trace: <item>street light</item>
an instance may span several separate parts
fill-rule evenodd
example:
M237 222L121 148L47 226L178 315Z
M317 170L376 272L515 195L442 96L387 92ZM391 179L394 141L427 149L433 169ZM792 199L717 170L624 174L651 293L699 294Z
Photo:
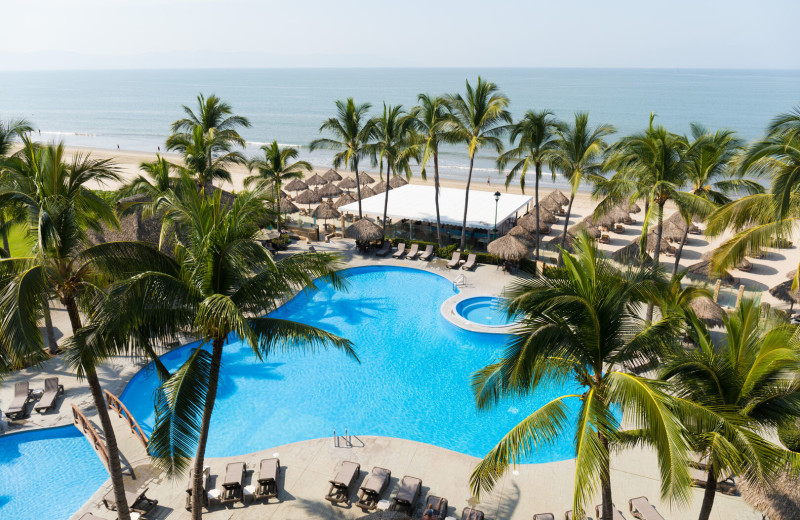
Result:
M496 203L495 219L494 224L494 231L495 239L497 236L497 217L499 201L501 194L498 190L494 194L494 196Z

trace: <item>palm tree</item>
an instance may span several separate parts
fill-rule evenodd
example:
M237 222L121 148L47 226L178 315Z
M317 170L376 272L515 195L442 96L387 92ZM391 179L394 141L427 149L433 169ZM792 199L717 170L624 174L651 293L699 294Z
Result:
M599 484L602 494L604 520L612 519L610 453L625 437L655 446L662 477L662 494L686 499L689 481L686 466L686 449L680 422L671 410L672 400L656 381L634 375L628 368L634 363L651 358L672 341L679 321L670 316L654 324L643 323L639 314L642 303L656 299L664 290L664 280L658 271L644 268L619 272L605 260L584 232L576 239L576 254L564 253L564 267L551 270L548 276L517 281L510 288L509 313L520 313L522 318L500 359L475 373L472 382L479 410L489 408L504 398L534 396L539 386L555 382L567 382L581 388L579 392L558 397L532 413L506 434L475 468L470 478L471 490L477 499L480 492L490 489L511 464L517 464L528 454L549 444L562 435L574 436L576 467L573 511L579 519ZM567 401L580 402L577 418L569 416ZM632 430L623 430L614 410L624 410L624 419Z
M173 189L179 177L172 174L185 170L180 167L171 163L158 153L154 162L142 162L139 168L145 175L139 175L122 186L119 191L120 198L125 198L140 195L145 199L128 205L121 205L120 212L123 213L134 206L145 206L145 215L152 215L152 207L155 201L162 195Z
M474 89L467 79L465 95L457 94L447 96L448 107L452 115L451 129L446 138L448 142L466 144L469 161L469 170L465 194L464 214L459 249L464 250L466 243L466 228L469 194L475 155L482 148L488 147L494 149L498 154L502 152L503 146L500 136L507 130L507 124L511 124L511 116L507 109L510 102L508 98L500 92L495 83L484 81L479 75L477 84Z
M28 122L24 120L13 120L4 122L0 119L0 175L2 175L2 161L9 156L12 146L16 139L33 130ZM8 238L8 231L5 216L6 208L0 208L0 235L2 238L3 249L10 254L10 248ZM2 182L2 177L0 177L0 182Z
M310 144L310 150L324 149L339 150L334 156L333 167L349 166L357 181L357 194L359 209L359 218L362 218L360 182L358 168L359 160L366 156L365 146L372 140L374 131L374 122L367 117L371 104L367 103L356 105L352 97L344 101L336 100L337 116L327 120L320 126L320 132L326 131L333 135L333 138L323 138L314 140Z
M274 213L277 218L277 232L281 232L280 208L279 208L281 188L283 183L295 178L302 178L306 172L312 171L311 165L305 161L288 162L297 158L299 154L297 148L291 147L280 148L276 139L271 144L260 147L264 154L264 159L252 159L248 164L250 170L256 169L258 174L245 178L244 182L247 187L254 185L258 186L258 190L267 189L275 203Z
M232 107L214 95L207 97L200 93L197 98L197 113L184 104L183 107L186 117L175 121L171 126L172 133L166 141L167 149L177 151L183 155L186 167L195 173L199 185L209 191L215 179L231 182L231 177L228 168L231 164L244 164L245 158L235 147L245 147L246 143L244 139L238 132L239 127L251 127L247 118L233 114Z
M337 256L327 253L298 254L277 261L255 240L264 211L264 194L246 191L239 194L229 208L221 204L219 191L209 197L193 188L188 179L158 203L167 227L175 230L175 258L147 245L137 246L150 260L135 273L113 284L103 305L94 317L92 334L85 341L114 350L141 350L143 342L165 342L183 333L197 338L210 349L199 348L162 384L156 403L156 422L149 445L154 464L174 477L186 471L195 449L192 518L201 519L202 479L205 449L218 385L223 349L232 333L250 345L258 359L268 358L271 352L289 350L312 351L331 346L357 359L349 341L309 325L268 317L267 314L300 289L314 289L317 278L332 281L337 288L344 284L335 271L339 266ZM146 339L131 333L142 329L147 330Z
M561 123L556 130L558 136L555 142L555 148L552 154L551 166L565 177L570 185L570 195L561 242L561 251L564 249L574 197L585 178L596 178L601 171L602 155L606 147L604 138L614 133L615 129L612 125L602 124L590 129L588 112L577 112L574 117L574 125ZM559 251L559 266L563 255Z
M497 162L500 172L510 163L514 164L506 176L506 188L519 175L521 189L524 194L526 175L529 169L533 166L535 174L535 184L534 197L537 210L535 215L536 223L536 239L535 258L538 263L540 250L539 215L539 181L542 175L542 164L550 161L556 148L556 132L560 124L555 120L553 112L546 110L528 111L522 119L512 126L510 134L510 141L512 145L516 142L516 146L499 156ZM555 181L555 172L552 167L553 175Z
M116 167L108 160L95 160L77 153L69 163L65 161L63 144L40 146L23 137L23 148L6 162L8 180L0 191L0 204L11 201L24 207L28 218L30 235L36 238L33 257L4 259L0 261L16 273L0 297L0 307L7 318L0 325L0 334L11 342L43 348L42 338L37 326L37 319L49 310L50 295L55 294L66 308L74 336L83 326L80 309L89 307L103 281L92 258L120 255L116 243L88 247L87 229L97 229L101 222L111 225L118 224L112 208L101 198L90 190L87 185L119 180ZM123 486L118 447L91 353L79 346L73 348L69 358L79 377L86 377L104 434L108 451L110 473L120 519L130 519Z
M432 156L434 168L435 204L437 228L437 241L439 248L443 246L441 235L441 227L439 203L439 194L440 182L438 166L439 144L446 141L446 136L452 124L452 116L448 111L448 103L446 98L442 96L433 96L426 94L418 94L419 105L416 110L417 118L417 129L421 132L424 145L421 161L421 177L426 180L426 165Z
M734 312L723 317L727 334L720 345L714 345L707 327L692 313L687 316L688 332L696 348L674 348L663 367L661 377L671 385L672 392L679 398L690 403L697 413L682 417L692 450L701 455L708 465L704 497L698 520L708 520L713 506L718 481L721 477L734 474L762 484L769 484L770 480L789 466L800 467L800 455L787 450L764 437L764 433L778 426L783 419L800 415L800 383L796 376L800 366L800 330L760 318L760 301L744 299Z
M408 114L402 109L402 105L391 106L384 103L383 115L373 119L375 142L366 147L372 158L373 162L378 163L382 174L384 159L386 163L386 176L385 197L383 219L383 235L386 236L386 224L391 176L401 173L410 178L411 173L410 160L419 158L419 147L416 142L416 136L413 130L416 123L416 113Z
M706 233L711 236L719 235L727 229L736 231L733 237L725 241L715 250L711 260L712 268L718 271L737 265L747 256L757 254L774 245L776 240L789 238L800 220L800 178L797 174L800 169L800 107L795 107L793 111L776 117L769 126L767 137L751 145L740 161L741 173L753 177L770 179L770 192L745 196L722 207L709 217ZM800 277L799 268L791 287L796 290Z

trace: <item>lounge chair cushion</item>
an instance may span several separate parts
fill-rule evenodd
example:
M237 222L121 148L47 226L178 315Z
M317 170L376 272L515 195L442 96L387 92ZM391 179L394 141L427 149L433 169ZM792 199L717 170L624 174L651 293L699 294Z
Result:
M262 460L260 464L259 475L259 481L263 481L276 480L278 476L280 460L276 458L271 458Z
M226 468L226 473L224 482L223 486L233 485L237 485L241 486L243 482L243 478L245 470L245 463L241 462L237 462L233 463L229 463Z
M374 467L369 477L361 488L363 490L376 493L380 493L390 478L391 474L390 470L384 469L386 468Z
M646 497L642 496L630 500L629 502L631 513L638 518L645 520L665 520L649 501Z
M360 465L349 461L343 461L336 478L331 482L348 488L360 473Z
M401 482L398 490L395 496L396 500L402 500L410 503L415 500L421 488L422 482L419 478L407 476L405 476Z

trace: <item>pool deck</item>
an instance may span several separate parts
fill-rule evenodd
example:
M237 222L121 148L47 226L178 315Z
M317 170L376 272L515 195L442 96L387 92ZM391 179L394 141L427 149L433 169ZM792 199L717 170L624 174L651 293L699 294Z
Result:
M467 486L468 476L479 459L438 447L412 441L385 437L353 436L349 447L342 439L338 448L331 437L290 444L239 457L207 459L212 471L212 487L220 487L219 478L228 462L245 461L248 467L246 484L253 483L259 460L278 454L281 461L280 502L214 507L203 516L210 519L251 520L266 518L283 519L319 518L323 519L360 518L363 512L354 506L337 507L322 499L342 460L350 460L362 464L355 491L374 465L392 470L392 480L385 496L391 496L404 474L419 477L424 482L420 504L428 493L446 497L450 503L449 514L459 518L463 508L474 504ZM509 471L490 494L485 495L476 507L484 511L487 519L529 520L533 514L551 512L559 520L571 506L574 460L519 466L515 472ZM674 508L659 499L659 475L654 453L646 449L636 449L612 456L612 483L615 501L628 520L634 517L627 510L627 499L647 495L667 520L696 520L703 490L693 489L691 504ZM111 413L125 465L124 471L127 487L132 490L148 487L147 496L158 500L159 506L147 517L151 520L189 518L184 508L186 480L168 481L150 466L148 456L122 420ZM73 373L58 357L35 367L8 375L0 392L0 410L9 404L14 382L32 378L31 388L41 387L46 377L57 375L67 391L54 412L39 415L33 411L29 419L7 424L6 431L57 426L72 423L70 404L75 403L96 423L92 400L85 383L77 381ZM349 266L386 265L418 268L439 274L451 281L457 273L445 268L445 261L438 259L431 261L380 259L358 255L351 240L335 240L329 244L313 243L317 251L339 251ZM502 295L502 288L513 278L492 266L481 265L473 272L457 271L466 275L466 283L452 302L476 295ZM119 396L132 375L144 365L141 361L130 358L118 358L103 366L98 372L104 388ZM711 518L721 520L760 520L762 516L740 498L717 494ZM110 520L116 517L102 506L102 497L111 488L108 480L71 519L76 520L87 511ZM57 309L53 318L55 326L68 335L70 329L64 313ZM496 327L475 326L475 331L498 332ZM307 249L306 244L292 245L289 253ZM458 424L453 424L453 435L458 435ZM418 518L422 511L418 505L414 516Z

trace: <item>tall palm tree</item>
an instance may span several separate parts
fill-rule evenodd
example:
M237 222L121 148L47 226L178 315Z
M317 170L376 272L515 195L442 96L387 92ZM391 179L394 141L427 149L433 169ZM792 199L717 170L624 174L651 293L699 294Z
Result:
M218 179L231 183L231 177L228 169L231 164L245 164L245 157L235 148L240 147L244 148L246 144L245 139L239 134L238 129L250 127L249 119L234 114L231 106L214 95L207 97L200 93L197 98L196 112L186 105L182 106L187 117L175 121L171 126L172 133L166 141L167 149L177 151L184 156L185 166L195 173L199 185L209 191L213 180Z
M465 95L455 94L447 96L448 108L453 116L451 129L447 136L447 142L466 144L469 161L469 170L465 194L464 214L459 249L464 250L466 243L466 225L468 212L469 192L472 176L475 155L480 149L489 147L499 154L504 149L500 137L507 129L507 125L511 123L511 116L507 109L510 102L508 98L500 92L496 84L485 81L479 76L474 89L467 79Z
M163 211L166 226L175 230L176 245L174 258L148 245L136 245L150 260L134 273L112 285L102 307L94 316L93 329L84 341L115 350L141 350L143 342L164 342L184 333L200 339L205 348L197 349L181 367L162 383L156 404L156 422L149 445L154 464L174 477L187 470L195 451L192 518L201 519L202 479L205 449L218 385L223 349L231 334L235 334L250 346L259 359L267 358L272 352L285 350L314 351L332 346L357 359L349 341L312 326L270 317L266 315L299 289L314 289L317 278L329 280L338 288L344 284L335 271L339 266L337 256L327 253L298 254L277 261L255 240L264 212L264 194L246 191L238 195L229 208L221 204L219 191L209 197L193 188L190 180L160 201L159 211ZM146 330L146 339L132 332Z
M339 168L343 165L350 168L355 175L357 183L357 194L359 209L359 218L362 218L361 195L358 167L360 159L366 156L365 146L372 140L374 132L374 122L367 117L371 104L367 103L356 105L352 97L344 101L336 100L337 116L327 119L320 127L320 132L329 132L334 137L316 139L310 143L310 150L325 149L338 150L333 159L333 168Z
M0 182L2 182L2 160L8 157L11 152L14 141L33 130L28 121L19 119L21 120L0 121ZM0 208L0 236L2 240L3 249L10 254L10 248L8 238L8 231L5 216L6 208Z
M299 154L298 149L293 147L279 147L277 140L260 148L264 154L263 159L253 159L247 164L250 170L256 169L258 174L246 177L244 181L246 187L257 186L259 191L267 190L275 205L274 212L277 219L277 232L281 232L280 208L279 208L281 188L284 182L297 178L302 178L306 172L312 171L311 165L305 161L296 161L290 164L290 160L295 160Z
M82 327L81 308L89 309L103 281L92 259L93 256L117 256L119 252L115 243L89 247L86 229L97 229L100 224L118 225L113 209L101 198L91 191L86 185L119 180L116 168L110 160L97 160L76 153L71 162L65 161L63 144L40 146L24 136L23 148L6 163L9 180L0 191L0 204L10 201L25 207L29 224L28 234L36 239L33 257L0 260L17 273L0 296L0 308L7 318L0 325L0 335L17 344L27 344L43 348L42 338L37 326L37 319L48 310L51 295L56 295L66 308L74 336ZM130 519L124 492L118 447L92 357L84 352L72 359L78 375L86 379L103 429L109 457L109 468L120 519Z
M507 397L525 397L535 394L539 386L557 382L569 382L583 390L556 398L532 413L506 434L475 468L470 478L471 490L477 499L480 492L490 489L510 465L520 463L525 456L565 435L573 436L576 461L573 508L579 518L599 485L602 493L603 520L612 520L610 453L624 438L655 446L662 477L662 494L683 499L687 498L689 479L685 463L686 447L680 422L672 410L673 400L657 382L631 373L630 365L655 356L672 341L679 321L667 316L655 324L643 323L639 313L643 303L657 299L666 287L659 271L644 268L619 272L605 260L585 233L581 233L576 242L576 255L564 252L564 268L553 269L548 276L517 281L510 288L509 313L520 313L522 318L500 359L475 373L472 382L479 408L487 409ZM576 418L568 414L568 401L580 402ZM621 410L631 430L624 430L614 410Z
M783 419L800 415L800 382L796 376L800 367L800 330L762 319L759 300L744 299L734 312L723 316L727 334L720 345L715 345L706 326L692 313L687 316L688 330L695 348L674 348L664 364L661 375L677 397L701 409L699 413L682 416L692 450L701 455L708 466L704 497L698 520L709 520L720 477L734 474L765 485L789 466L794 466L795 471L800 468L800 455L787 450L764 437L764 433L777 427Z
M442 96L432 96L428 94L418 94L418 100L419 104L416 111L417 117L417 129L422 135L422 140L424 144L421 161L421 177L426 180L426 166L429 160L433 158L435 195L434 200L435 204L437 228L437 242L440 248L444 245L442 241L439 202L439 196L440 182L438 165L439 147L440 142L446 142L446 136L452 124L452 116L449 112L447 99Z
M535 175L535 184L534 197L537 210L535 215L536 223L535 235L536 239L535 260L539 260L540 247L539 218L539 182L542 175L542 164L550 162L556 148L556 134L559 124L550 110L527 111L525 116L511 127L510 136L510 142L515 146L498 157L497 164L501 172L510 163L514 163L506 177L506 188L519 175L521 189L524 194L526 175L529 169L533 167ZM555 168L551 169L555 181Z
M719 235L727 229L736 231L733 237L724 241L714 252L711 262L714 269L720 271L739 264L746 256L757 254L774 245L776 240L789 238L800 221L800 139L800 105L788 113L777 116L768 127L767 137L750 146L740 161L741 173L758 178L766 178L771 186L767 193L755 194L742 197L722 207L710 216L706 233L711 236ZM796 290L800 277L800 268L791 286Z
M419 147L414 129L416 122L416 113L407 113L403 110L402 105L388 105L384 104L384 109L382 115L373 119L375 142L367 146L373 162L378 163L381 173L383 169L383 163L386 162L386 179L383 221L383 235L386 236L386 224L391 176L401 173L410 178L412 174L410 165L412 159L419 159Z
M136 206L144 206L146 215L152 215L152 206L159 197L174 188L179 176L174 174L185 170L172 163L158 153L154 162L142 162L139 168L144 173L125 183L120 189L119 193L121 198L143 195L144 200L123 207L119 210L123 213Z

